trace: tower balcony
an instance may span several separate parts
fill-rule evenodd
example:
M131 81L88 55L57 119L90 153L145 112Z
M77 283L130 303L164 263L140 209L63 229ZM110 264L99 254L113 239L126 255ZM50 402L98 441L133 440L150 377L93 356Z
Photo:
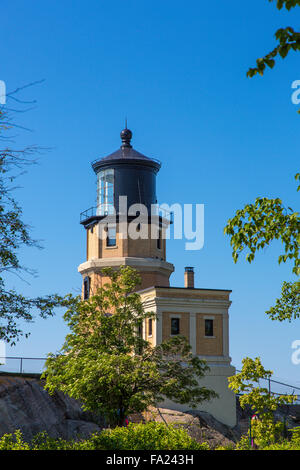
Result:
M115 213L115 209L113 204L102 204L100 205L91 207L88 209L80 213L80 224L86 226L97 221L101 220L105 217L115 215L117 219L122 215L125 215L120 213ZM174 214L166 209L161 208L157 205L153 205L150 212L148 216L148 222L155 221L159 218L160 223L167 225L173 224ZM139 212L135 216L131 216L127 215L128 220L132 220L139 216Z

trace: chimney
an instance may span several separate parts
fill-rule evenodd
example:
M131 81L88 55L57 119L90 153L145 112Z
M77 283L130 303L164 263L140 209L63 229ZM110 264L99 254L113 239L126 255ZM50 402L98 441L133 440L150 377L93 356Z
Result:
M194 267L185 267L184 280L185 288L194 288Z

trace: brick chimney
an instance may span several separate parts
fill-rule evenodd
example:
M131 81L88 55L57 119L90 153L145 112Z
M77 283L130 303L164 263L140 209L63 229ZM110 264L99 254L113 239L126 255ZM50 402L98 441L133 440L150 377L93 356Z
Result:
M184 280L185 288L194 288L194 268L192 267L185 267Z

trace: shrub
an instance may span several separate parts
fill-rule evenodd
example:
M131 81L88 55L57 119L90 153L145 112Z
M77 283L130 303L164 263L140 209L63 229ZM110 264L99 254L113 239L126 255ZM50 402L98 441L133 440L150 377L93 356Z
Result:
M100 434L92 436L91 440L93 441L95 448L99 448L110 450L194 450L209 450L208 444L200 444L189 436L187 432L182 428L171 425L166 426L162 423L150 422L146 424L134 424L130 423L127 427L117 427L111 430L110 429L102 431Z
M290 441L286 440L282 440L281 442L267 446L265 446L263 450L300 450L300 427L296 427L292 429L290 429L291 434L292 432L292 437Z
M30 450L30 447L28 443L24 442L22 434L20 430L18 430L13 434L6 434L1 437L0 442L0 450Z
M200 444L196 440L191 438L183 428L170 425L167 426L162 423L150 422L146 424L134 424L130 423L127 427L117 427L113 429L106 429L99 433L93 434L89 439L76 441L74 440L68 441L61 439L54 439L50 437L44 432L36 435L30 444L24 441L21 431L17 430L14 434L6 434L0 438L0 450L210 450L206 443Z
M240 439L238 443L236 445L236 450L250 450L252 449L251 446L249 442L249 436L247 435L243 435Z

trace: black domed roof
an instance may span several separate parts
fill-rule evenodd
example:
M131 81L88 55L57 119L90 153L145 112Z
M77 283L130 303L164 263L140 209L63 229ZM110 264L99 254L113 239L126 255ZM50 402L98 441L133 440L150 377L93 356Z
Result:
M161 166L161 161L148 157L137 151L132 147L130 142L132 137L132 132L126 128L121 131L122 146L119 149L105 157L103 157L92 162L92 166L95 172L98 172L100 168L104 166L107 167L110 163L114 164L115 163L138 163L148 165L153 167L159 170Z

